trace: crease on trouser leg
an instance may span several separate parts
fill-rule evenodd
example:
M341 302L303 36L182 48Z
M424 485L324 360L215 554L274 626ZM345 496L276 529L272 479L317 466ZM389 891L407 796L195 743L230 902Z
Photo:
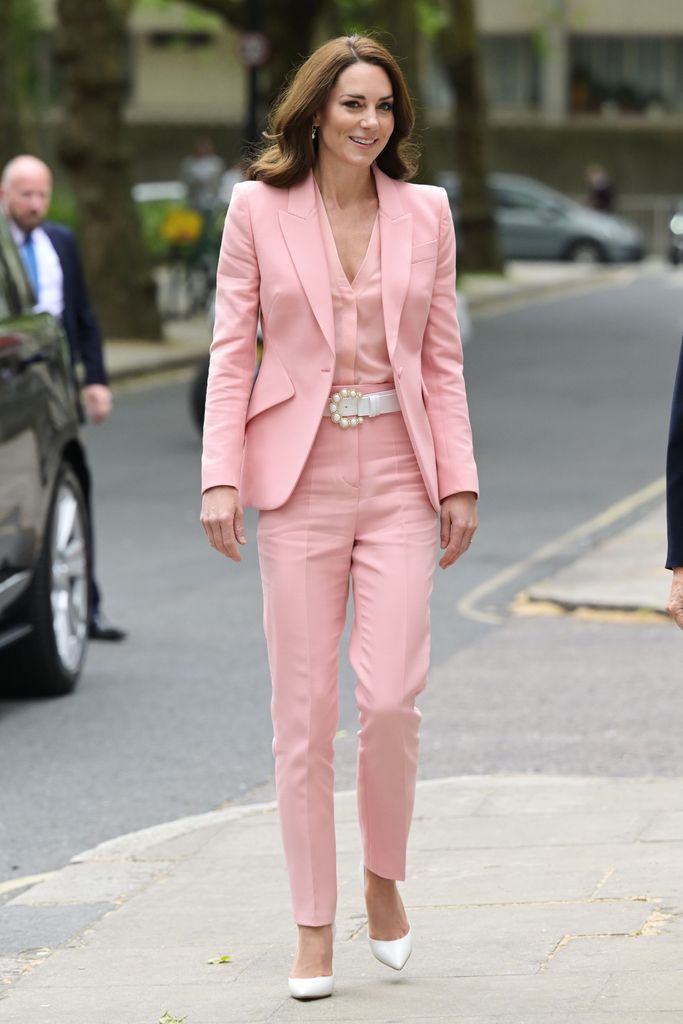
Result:
M346 604L345 587L329 573L329 562L322 572L321 555L308 531L300 536L292 528L288 513L276 518L271 511L258 535L264 591L264 620L272 682L271 714L273 725L273 751L279 815L295 920L300 924L318 925L332 922L336 909L336 853L334 819L334 786L333 745L338 717L338 647Z
M358 811L366 866L384 878L405 879L406 849L415 796L421 714L414 701L426 685L429 660L429 601L434 560L434 516L421 519L426 528L415 538L393 536L386 548L357 541L353 556L354 616L350 653L357 679L356 696L360 722L357 773ZM393 560L395 573L386 572Z

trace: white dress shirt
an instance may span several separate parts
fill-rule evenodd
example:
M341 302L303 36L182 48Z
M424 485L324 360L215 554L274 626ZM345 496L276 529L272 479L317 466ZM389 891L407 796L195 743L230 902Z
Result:
M42 227L37 227L32 231L32 236L38 275L39 287L38 302L34 308L34 312L47 312L59 318L64 310L63 282L63 271L57 254L47 234ZM27 234L11 220L10 228L15 242L20 249L23 244Z

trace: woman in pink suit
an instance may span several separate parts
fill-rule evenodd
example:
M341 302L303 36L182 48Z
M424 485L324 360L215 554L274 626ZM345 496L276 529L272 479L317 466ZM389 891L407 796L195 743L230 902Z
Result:
M306 1000L332 994L332 945L337 893L333 790L333 743L338 721L338 653L351 579L354 616L350 646L360 721L357 788L370 948L379 961L401 970L412 949L412 934L395 881L405 879L406 848L414 801L420 715L414 700L426 685L429 657L429 605L436 554L436 524L440 514L441 568L452 565L469 545L476 526L477 481L462 366L462 349L456 312L454 229L444 189L406 183L416 168L409 140L414 115L405 83L395 59L373 39L355 36L337 38L321 46L298 70L271 116L269 144L248 170L248 180L235 186L226 221L218 270L216 309L204 427L201 521L212 547L238 562L244 537L243 506L259 509L257 541L264 596L264 622L272 684L273 755L282 837L299 940L289 985L292 996ZM263 335L263 361L253 390L258 315Z

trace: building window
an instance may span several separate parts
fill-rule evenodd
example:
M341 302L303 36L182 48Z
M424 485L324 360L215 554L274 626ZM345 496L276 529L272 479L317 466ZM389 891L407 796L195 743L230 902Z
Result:
M157 31L147 34L147 42L152 48L160 50L174 49L199 50L206 49L214 45L216 38L213 34L205 31Z
M483 72L489 106L492 112L517 112L536 110L539 102L539 60L537 50L531 37L510 35L486 35L482 40Z
M677 112L683 110L683 73L681 66L683 55L683 37L620 37L582 36L570 38L570 108L573 113L644 113Z
M488 35L481 38L482 73L489 107L492 112L509 112L529 111L537 108L539 99L539 61L537 52L531 37L519 35ZM439 61L431 51L424 63L425 70L424 87L426 105L434 110L449 110L451 105L452 92L449 80Z

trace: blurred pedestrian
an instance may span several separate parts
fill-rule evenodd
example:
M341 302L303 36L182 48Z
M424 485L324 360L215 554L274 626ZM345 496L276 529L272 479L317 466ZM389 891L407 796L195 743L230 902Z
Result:
M31 155L21 155L10 161L3 170L0 180L0 201L8 218L11 232L19 250L40 311L48 312L61 320L69 343L74 381L78 380L77 367L82 363L84 379L77 410L82 422L86 416L96 424L105 421L112 410L112 398L104 362L101 330L91 306L83 272L77 241L72 231L65 226L45 220L52 196L52 173L45 163ZM118 641L125 637L124 631L112 625L102 613L100 591L92 571L90 581L90 612L89 635L92 639ZM92 503L89 467L85 466L89 479L86 494L92 531Z
M200 136L194 141L193 154L182 161L180 175L188 190L188 204L206 215L212 212L217 206L220 196L221 181L226 169L225 161L215 153L213 141L208 136Z
M667 484L667 515L668 547L666 567L672 570L672 583L667 610L679 627L683 629L683 343L682 343L674 389L667 454L666 476Z
M613 183L604 167L594 162L586 168L587 198L588 204L596 210L607 213L613 213L616 205L616 191Z
M477 479L462 364L462 347L456 310L454 229L445 189L408 183L417 166L409 140L415 115L397 60L373 39L352 35L321 45L300 67L272 113L267 146L250 166L247 181L235 185L225 224L218 273L216 312L204 422L202 523L212 547L237 562L244 537L243 505L259 509L257 539L264 598L264 620L272 684L273 753L281 829L299 942L288 988L295 999L331 996L333 924L338 903L333 790L335 733L338 720L338 652L351 580L355 606L349 654L358 679L355 694L360 720L357 793L363 852L361 866L371 952L381 963L400 971L411 953L413 936L395 880L405 879L407 842L414 802L421 714L414 701L426 685L429 662L429 615L439 514L443 569L466 553L476 528ZM253 391L258 310L262 308L263 359Z
M244 180L248 162L239 157L225 172L221 178L219 194L220 203L227 207L231 199L234 185Z

